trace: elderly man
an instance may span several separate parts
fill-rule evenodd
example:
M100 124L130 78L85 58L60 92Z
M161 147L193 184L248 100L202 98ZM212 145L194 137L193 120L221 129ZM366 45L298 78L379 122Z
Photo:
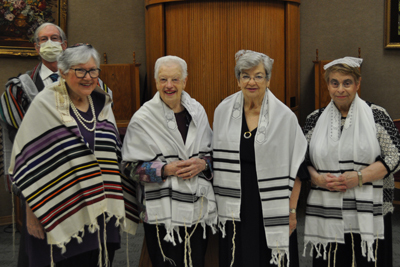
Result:
M144 227L147 246L153 266L167 266L165 261L174 262L176 266L190 266L203 267L206 248L206 225L215 228L217 221L216 204L211 181L212 177L211 166L211 149L212 133L204 107L184 91L187 80L187 63L182 59L175 56L167 56L158 59L155 65L155 79L158 92L135 113L130 122L126 133L122 150L123 161L127 163L126 173L135 181L139 183L140 194L137 199L143 203L141 217L144 222Z

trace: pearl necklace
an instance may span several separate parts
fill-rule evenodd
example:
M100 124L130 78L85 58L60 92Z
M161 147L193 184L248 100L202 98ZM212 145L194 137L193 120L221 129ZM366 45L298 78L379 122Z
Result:
M83 126L83 127L89 131L94 131L94 130L96 126L96 121L94 105L92 99L90 95L88 96L89 104L90 106L92 111L93 117L90 121L85 119L79 112L73 103L70 97L69 100L72 109L78 120ZM89 129L86 125L85 123L94 123L93 128Z

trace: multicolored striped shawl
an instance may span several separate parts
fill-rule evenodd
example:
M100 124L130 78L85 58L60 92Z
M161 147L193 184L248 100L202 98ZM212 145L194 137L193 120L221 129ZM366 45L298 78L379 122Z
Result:
M133 116L129 124L125 138L122 153L124 162L157 161L168 163L179 160L186 160L193 157L210 156L211 150L212 133L205 110L198 102L183 91L181 99L182 104L192 117L189 127L186 142L184 144L176 122L173 110L168 107L161 99L158 91L153 99L145 103ZM217 212L214 194L211 182L207 180L201 174L186 181L176 176L169 176L164 183L144 183L145 190L146 210L149 224L164 224L167 231L166 241L174 243L173 230L178 230L179 226L192 226L199 220L204 229L206 224L214 227L217 222Z
M267 243L268 247L272 250L272 258L271 263L278 264L279 253L286 253L289 259L289 201L296 176L299 168L304 159L307 147L307 142L302 132L294 113L271 93L267 87L261 108L256 136L254 145L255 149L256 169ZM225 230L225 223L229 220L240 221L241 193L241 175L247 175L241 173L240 164L240 135L242 127L242 114L244 102L243 93L240 91L228 97L217 107L214 117L213 159L214 175L214 188L217 202L220 228L224 236Z
M10 162L12 143L9 138L7 125L19 130L19 128L26 113L33 99L43 88L37 88L36 83L38 79L41 79L39 74L42 63L39 63L33 70L19 76L9 79L5 86L5 91L0 98L0 122L2 126L2 132L4 173L8 175L8 169ZM112 92L103 81L99 77L98 82L98 86L110 95L112 100Z
M135 196L136 189L134 185L122 177L119 168L121 144L114 117L111 108L111 97L97 86L94 90L105 95L106 101L103 109L98 116L95 133L95 149L94 153L87 147L80 133L76 122L69 113L69 98L63 78L59 81L46 88L35 97L21 125L15 139L9 171L12 176L14 185L18 187L32 210L44 227L47 235L48 243L64 247L72 237L78 238L85 225L90 225L93 230L97 228L97 217L104 213L116 217L124 230L134 234L139 221Z

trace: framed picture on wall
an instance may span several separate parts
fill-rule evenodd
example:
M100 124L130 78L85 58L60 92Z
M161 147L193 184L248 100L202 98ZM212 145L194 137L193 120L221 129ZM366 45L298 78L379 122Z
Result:
M25 57L36 56L38 55L34 47L34 38L33 36L36 28L45 22L51 22L61 27L66 33L67 21L67 0L0 0L0 56L21 56Z
M385 8L385 48L400 48L400 1L398 0L384 0L386 1Z

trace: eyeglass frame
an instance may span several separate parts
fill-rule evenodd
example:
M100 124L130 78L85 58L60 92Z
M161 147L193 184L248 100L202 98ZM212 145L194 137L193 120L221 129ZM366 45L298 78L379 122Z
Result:
M70 69L75 71L75 76L78 78L85 78L88 73L90 78L94 79L94 78L98 78L100 74L101 70L102 69L98 68L88 70L81 68L70 68ZM78 76L76 71L78 70L79 71L85 71L85 74L81 77ZM91 71L93 71L96 70L98 71L98 76L94 77L90 74Z
M241 74L240 78L243 82L247 84L252 80L254 80L254 82L258 84L259 83L263 82L264 78L266 81L267 76L257 75L254 77L249 76L251 75L244 75L242 76ZM247 79L247 78L243 78L245 77L243 76L248 76L248 82L244 80ZM262 77L259 81L255 80L260 78L256 76L260 76Z
M52 42L56 42L63 43L64 41L61 35L54 34L50 36L50 38L47 36L39 36L36 41L37 44L40 45L48 41L49 40L54 41ZM58 38L57 40L53 40L53 37L57 37ZM42 40L41 39L41 38L47 38Z

